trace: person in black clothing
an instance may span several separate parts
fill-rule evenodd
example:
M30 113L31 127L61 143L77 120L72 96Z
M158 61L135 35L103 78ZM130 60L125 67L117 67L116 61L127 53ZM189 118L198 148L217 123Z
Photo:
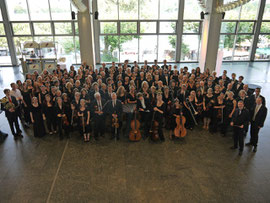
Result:
M161 141L165 141L165 139L163 133L163 120L165 109L165 104L162 99L162 93L157 93L157 100L153 108L155 114L154 115L154 119L157 123L158 121L158 134Z
M54 106L54 104L51 99L51 97L48 93L45 97L45 100L43 104L43 117L44 117L46 121L47 129L49 130L49 134L52 135L52 134L57 132L57 124Z
M31 90L28 90L27 85L24 81L23 85L23 89L21 93L22 93L23 99L23 106L22 106L25 123L28 125L31 123L30 113L31 101Z
M92 119L92 120L94 124L94 136L95 140L98 140L99 134L102 138L104 136L105 130L104 126L106 119L106 114L104 113L104 109L106 104L104 99L101 98L101 96L99 92L96 92L94 95L95 99L92 103L91 107L92 113L91 111Z
M256 152L257 150L258 136L260 129L264 126L264 122L266 118L267 114L267 108L263 105L263 101L262 97L257 97L256 102L256 103L253 107L250 114L251 118L250 141L250 142L245 145L249 146L253 146L253 152Z
M113 121L113 118L117 119L119 124L119 128L118 129L117 128L115 133L115 129L113 126L113 122L112 125L111 132L112 134L111 139L114 139L116 135L117 140L119 140L120 139L119 134L120 131L122 126L121 115L122 117L123 108L121 103L117 98L117 97L116 93L113 92L111 96L112 99L109 101L108 102L105 108L105 112L110 116L111 121Z
M57 121L58 131L59 135L59 139L62 140L63 140L64 136L63 135L63 129L65 132L65 134L67 134L67 130L63 124L63 120L64 116L67 116L64 113L64 108L63 104L62 99L61 97L57 97L56 100L55 110Z
M19 126L18 119L18 115L16 111L16 108L20 107L19 106L17 101L15 97L11 96L10 95L10 90L8 89L4 89L4 94L6 95L1 101L1 110L4 110L5 112L5 116L6 116L12 133L14 137L14 139L17 139L19 137L23 137L22 132ZM14 126L15 125L16 132L15 134Z
M133 106L131 105L136 106L137 100L135 92L135 86L131 85L129 88L130 92L128 93L126 98L127 102L127 104ZM128 112L126 112L126 125L125 134L124 132L125 137L128 137L129 133L131 129L131 126L130 125L133 118L133 116L134 108L132 111Z
M237 149L239 144L239 155L241 156L243 151L244 145L244 136L246 132L245 131L245 126L248 125L249 121L249 111L245 108L244 107L244 103L241 99L239 102L238 100L238 107L234 113L231 124L233 127L234 135L233 133L234 142L234 146L231 147L231 149Z
M37 97L33 97L32 100L32 104L30 112L31 120L33 124L34 133L34 137L41 137L45 136L46 133L43 121L43 119L45 119L42 114L42 106L39 104L38 99Z
M78 115L80 122L80 134L84 137L84 141L89 143L91 130L90 119L90 111L88 107L87 109L86 102L84 99L81 99L80 102L80 106L78 110Z
M145 97L144 97L142 93L138 93L137 96L137 107L136 107L140 114L141 120L141 122L143 126L144 131L143 138L145 139L149 136L149 132L151 123L152 111L152 107L149 99Z

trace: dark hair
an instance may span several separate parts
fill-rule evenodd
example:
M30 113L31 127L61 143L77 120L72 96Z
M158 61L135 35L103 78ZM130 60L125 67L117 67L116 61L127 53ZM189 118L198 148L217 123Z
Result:
M10 91L9 89L5 89L3 90L4 94L5 94Z

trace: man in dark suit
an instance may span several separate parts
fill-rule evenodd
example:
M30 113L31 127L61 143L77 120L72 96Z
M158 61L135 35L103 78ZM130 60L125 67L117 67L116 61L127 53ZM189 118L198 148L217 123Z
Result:
M262 97L257 97L256 102L253 109L252 110L250 115L251 117L251 121L250 138L250 142L245 145L249 146L253 146L253 152L256 152L257 150L258 136L260 129L264 126L264 122L266 118L267 114L267 108L263 105L262 101L263 101Z
M117 100L117 96L115 92L114 91L111 95L112 100L111 98L110 102L109 100L105 108L105 110L110 117L112 121L112 126L111 130L112 134L111 139L114 139L116 135L117 140L119 140L119 133L121 129L122 125L121 117L122 115L123 109L122 104L120 100ZM119 127L117 128L113 127L113 120L114 120L117 119L118 121Z
M6 98L7 102L3 103L1 103L1 110L3 110L5 111L5 115L7 118L8 122L10 126L11 131L14 137L14 139L17 139L19 137L23 137L22 132L19 126L18 119L18 114L16 109L19 107L18 103L15 97L10 95L10 90L8 89L4 89L4 93L6 96L2 99ZM14 126L15 124L16 132L15 134Z
M143 137L144 139L148 137L149 136L149 132L151 124L152 116L152 106L149 99L145 97L144 98L142 93L138 93L137 96L138 100L137 101L137 109L139 112L141 116L141 122L144 127L144 133Z
M244 82L243 84L244 77L243 76L239 76L239 80L236 82L234 84L233 88L236 95L237 97L238 95L238 93L241 92L239 91L243 89Z
M102 138L104 136L105 130L104 125L106 120L106 116L103 110L105 108L106 104L105 105L105 100L101 98L101 94L98 92L97 91L94 95L95 99L92 101L91 110L92 120L94 123L94 136L95 140L96 140L100 139L98 138L99 134Z
M243 151L244 145L244 138L246 126L248 125L249 121L249 111L245 108L244 107L244 103L241 99L239 102L238 100L238 107L234 112L231 124L233 127L234 135L233 133L234 141L234 146L231 147L231 149L237 149L239 144L239 155L241 156Z
M266 98L259 93L261 93L261 89L260 88L256 88L255 90L255 94L254 94L249 97L250 104L253 108L254 105L256 105L256 99L259 97L263 98L262 99L262 105L265 106L266 106L265 99Z

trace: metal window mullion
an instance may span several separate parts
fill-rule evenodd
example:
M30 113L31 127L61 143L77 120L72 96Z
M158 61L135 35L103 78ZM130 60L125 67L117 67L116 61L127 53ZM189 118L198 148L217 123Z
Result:
M254 61L256 52L257 45L260 33L260 32L262 21L263 16L266 3L266 0L261 0L260 3L259 11L258 11L256 27L254 29L254 34L251 47L250 54L250 60L253 61Z
M181 52L182 40L183 30L183 26L184 6L184 0L179 0L178 9L178 21L176 25L176 43L175 50L176 48L176 53L175 60L176 62L180 62L181 58Z

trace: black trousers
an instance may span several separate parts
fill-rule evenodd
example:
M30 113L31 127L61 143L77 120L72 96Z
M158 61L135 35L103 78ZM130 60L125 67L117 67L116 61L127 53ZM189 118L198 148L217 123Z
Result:
M56 131L57 125L56 119L54 115L51 116L47 115L46 115L46 124L49 131L49 132Z
M100 135L101 136L103 136L105 132L105 116L101 116L95 115L97 116L93 119L94 123L94 135L96 138Z
M147 137L149 136L149 133L151 125L152 116L150 112L140 112L141 118L141 124L143 124L144 136Z
M251 122L250 137L251 135L250 139L250 143L255 147L257 147L258 140L258 136L260 129L255 123L254 121Z
M22 132L19 126L18 120L18 116L17 115L13 115L7 118L8 120L9 125L12 133L15 137L17 134ZM15 125L16 130L16 134L15 131L14 126Z
M236 147L237 148L239 144L239 151L243 151L244 145L244 138L245 132L244 128L234 127L234 136L233 134L234 142L234 147Z

